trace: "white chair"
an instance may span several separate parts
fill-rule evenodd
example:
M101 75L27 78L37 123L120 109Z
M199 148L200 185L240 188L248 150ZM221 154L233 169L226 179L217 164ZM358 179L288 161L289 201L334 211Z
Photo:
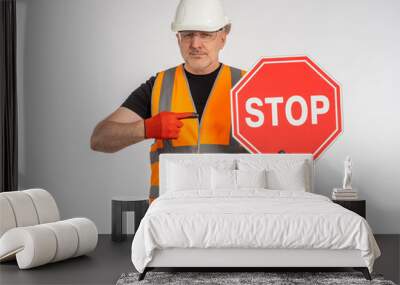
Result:
M98 232L94 223L90 220L86 218L76 218L60 221L60 215L56 202L50 193L43 189L27 189L29 190L6 192L0 193L0 262L12 260L16 259L20 269L26 269L83 255L95 249L98 238Z

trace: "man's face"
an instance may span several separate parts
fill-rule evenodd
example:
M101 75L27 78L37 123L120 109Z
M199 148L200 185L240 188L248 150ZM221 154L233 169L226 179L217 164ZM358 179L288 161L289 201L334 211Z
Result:
M197 74L205 74L213 71L219 66L219 52L224 47L226 39L226 32L223 30L215 32L187 31L178 32L177 36L178 42L182 56L186 62L185 66L188 71Z

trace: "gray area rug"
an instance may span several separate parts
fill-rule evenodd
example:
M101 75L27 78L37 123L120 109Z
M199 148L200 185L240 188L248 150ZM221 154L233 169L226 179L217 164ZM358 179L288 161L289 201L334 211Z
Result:
M146 274L145 280L138 281L139 273L123 273L115 285L151 284L163 285L164 284L180 285L189 284L211 284L215 285L220 284L226 285L239 284L266 284L270 285L315 284L343 285L352 284L364 284L395 285L394 281L384 280L383 275L372 274L373 281L366 280L361 272L159 272L151 271Z

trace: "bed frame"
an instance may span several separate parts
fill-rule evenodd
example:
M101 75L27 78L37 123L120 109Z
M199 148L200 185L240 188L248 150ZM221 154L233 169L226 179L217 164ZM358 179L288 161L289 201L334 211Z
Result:
M139 280L143 280L147 272L159 268L183 268L188 269L201 268L209 270L220 268L229 268L235 271L251 271L255 268L260 269L271 269L284 268L288 270L298 268L307 268L311 269L320 268L352 268L362 272L367 281L372 279L359 250L302 249L265 249L243 248L209 248L205 249L193 248L169 248L155 250L153 258L144 270L139 276ZM165 166L168 160L183 159L205 159L210 160L244 158L255 155L253 154L162 154L160 157L160 195L164 192L163 186L167 178ZM314 188L314 166L312 155L308 154L256 154L270 160L278 159L299 160L303 160L307 162L309 166L309 187L307 191L313 192Z
M212 271L213 268L230 268L236 271L251 271L255 268L260 269L283 268L288 271L295 268L302 268L319 269L324 268L328 269L339 268L353 268L354 270L361 271L367 280L372 279L359 250L339 250L317 249L243 249L233 248L219 249L212 248L208 249L186 248L171 248L161 250L159 249L155 250L153 259L139 276L139 280L143 280L147 272L157 268L185 268L196 269L200 268Z

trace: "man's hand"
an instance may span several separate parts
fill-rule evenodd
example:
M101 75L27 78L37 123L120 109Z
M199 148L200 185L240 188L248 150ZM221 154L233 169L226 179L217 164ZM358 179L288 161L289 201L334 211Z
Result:
M192 118L196 118L199 116L195 113L189 112L180 113L170 112L160 112L160 113L144 121L145 133L145 138L166 139L177 139L179 135L180 129L183 125L182 119Z

